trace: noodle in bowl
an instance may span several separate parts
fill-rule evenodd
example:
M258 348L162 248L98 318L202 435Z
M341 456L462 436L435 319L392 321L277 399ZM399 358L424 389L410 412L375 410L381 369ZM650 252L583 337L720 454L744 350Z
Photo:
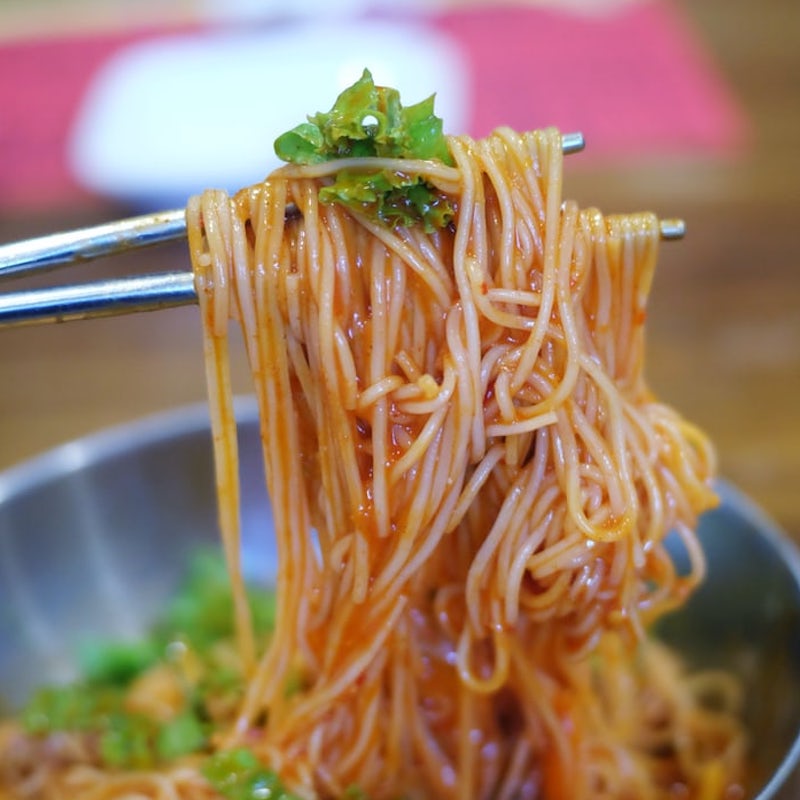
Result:
M140 635L175 588L191 549L218 540L208 411L204 404L168 412L70 443L0 475L0 640L0 710L13 711L37 685L72 679L76 676L75 647L87 634L105 636ZM767 518L733 487L720 483L721 505L701 518L698 534L709 562L707 580L688 605L669 617L661 633L690 666L730 669L741 681L748 700L744 715L751 737L753 766L750 788L754 800L788 800L797 796L800 753L800 656L795 647L800 638L800 559L794 546ZM237 402L242 470L243 539L247 575L275 575L276 557L263 478L256 408L251 400Z

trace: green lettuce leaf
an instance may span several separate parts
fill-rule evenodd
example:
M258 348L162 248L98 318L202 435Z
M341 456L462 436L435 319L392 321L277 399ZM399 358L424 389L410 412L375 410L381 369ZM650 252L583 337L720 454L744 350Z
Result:
M434 114L434 96L411 106L403 107L398 91L392 88L376 86L369 71L365 69L360 79L341 93L330 110L309 116L307 121L278 137L275 143L275 152L285 162L306 165L344 158L387 158L437 160L449 165L453 163L444 133L442 120ZM332 184L320 189L320 201L326 203L339 203L392 227L422 224L427 232L447 226L453 218L454 210L448 197L424 180L397 172L344 170L337 174Z

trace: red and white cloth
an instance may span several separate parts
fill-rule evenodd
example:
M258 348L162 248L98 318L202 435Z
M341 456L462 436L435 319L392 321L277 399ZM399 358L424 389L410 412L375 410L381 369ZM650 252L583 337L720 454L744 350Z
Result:
M514 4L452 8L416 15L415 20L448 37L460 50L468 72L468 132L479 137L501 124L523 130L552 123L563 130L582 130L590 144L585 158L603 159L666 154L736 154L747 141L747 122L734 96L686 18L668 0L650 0L610 8L607 12L589 15L546 7ZM0 46L0 209L55 208L87 196L70 170L65 152L71 126L94 77L109 59L131 44L164 35L163 30L133 32L8 43Z

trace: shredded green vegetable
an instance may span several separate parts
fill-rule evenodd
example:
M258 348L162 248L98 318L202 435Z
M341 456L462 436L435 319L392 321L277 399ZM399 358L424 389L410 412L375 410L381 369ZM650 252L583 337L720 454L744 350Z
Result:
M218 753L208 759L202 767L203 775L217 792L229 800L297 800L296 796L286 790L277 774L263 765L252 752L243 748Z
M343 158L387 158L436 160L449 165L452 161L441 119L434 114L434 96L411 106L402 106L398 90L376 86L369 71L365 69L360 79L340 94L330 111L309 116L308 121L281 135L275 142L275 153L284 161L299 164L316 164ZM331 184L320 189L320 200L325 203L337 202L392 227L420 224L429 232L448 225L454 216L453 205L446 195L419 177L388 170L340 170Z
M200 551L193 556L185 583L155 627L154 636L165 644L178 638L189 643L192 648L205 653L216 641L233 637L234 633L233 626L234 612L231 588L225 564L217 552ZM256 638L262 638L274 628L276 609L274 592L247 587Z
M229 800L299 800L283 786L279 776L245 747L213 754L209 743L214 730L206 701L220 702L228 698L238 702L245 687L242 675L228 664L217 660L216 646L233 638L232 594L224 563L219 553L202 551L193 558L184 584L148 637L139 642L93 642L80 653L85 678L75 684L43 688L32 696L19 718L24 729L33 736L47 736L59 731L88 735L95 744L98 757L105 768L126 770L157 769L189 753L205 755L200 770L213 789ZM126 708L129 686L147 670L155 666L176 667L169 652L176 644L184 651L189 647L201 666L200 675L184 685L183 707L170 719L158 720ZM255 625L260 635L267 636L274 626L275 598L271 591L252 589L248 590ZM286 688L287 695L303 690L303 674L293 673ZM358 787L348 787L342 800L369 800Z
M131 769L152 768L188 754L207 750L212 727L205 703L211 698L218 702L224 697L238 699L244 690L242 675L228 665L218 662L214 645L233 638L233 601L225 564L218 552L200 551L192 559L186 580L175 598L147 637L137 642L90 642L82 648L79 657L83 679L71 685L43 688L34 694L21 714L22 725L30 734L45 736L58 730L89 734L97 738L100 758L106 766ZM159 664L175 667L170 652L176 644L183 650L191 651L201 666L195 683L184 682L183 706L173 718L162 722L125 708L127 688L145 671ZM249 588L248 593L257 635L262 641L274 627L275 600L273 592Z
M40 690L30 701L22 715L22 724L30 734L47 735L61 730L89 734L97 737L100 758L107 767L139 769L151 768L184 755L204 749L207 745L210 726L203 717L202 709L187 708L171 720L159 722L142 714L133 713L125 709L124 690L117 686L102 686L80 683L62 687L52 687Z

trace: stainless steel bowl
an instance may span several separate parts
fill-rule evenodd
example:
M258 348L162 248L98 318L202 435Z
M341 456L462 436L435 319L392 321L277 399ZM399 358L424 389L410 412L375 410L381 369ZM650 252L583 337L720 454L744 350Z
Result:
M0 475L0 703L13 710L37 684L73 677L75 644L86 636L133 636L143 631L175 586L189 552L200 543L216 541L216 515L208 418L205 406L193 406L139 421L68 444ZM709 560L709 578L687 607L664 622L660 634L676 646L690 664L723 666L739 673L747 688L747 721L752 734L753 756L752 797L763 800L800 796L797 766L800 756L800 554L778 529L731 486L721 484L722 506L702 519L700 535ZM246 400L238 405L243 484L244 561L249 574L268 580L276 567L254 406Z

